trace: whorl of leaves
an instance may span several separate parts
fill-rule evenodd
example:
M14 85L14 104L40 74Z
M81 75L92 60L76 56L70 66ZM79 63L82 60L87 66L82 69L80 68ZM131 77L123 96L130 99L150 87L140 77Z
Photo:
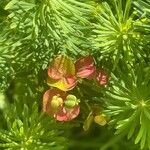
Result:
M141 149L148 147L150 150L150 130L149 126L150 120L150 92L149 94L150 88L150 67L148 67L148 65L144 63L139 63L141 64L137 64L135 68L130 67L126 67L126 65L125 64L121 64L120 69L118 69L117 73L113 74L112 75L112 84L106 93L106 99L105 99L107 106L107 111L110 116L111 116L111 120L108 124L115 126L116 130L116 134L126 134L130 140L131 136L135 138L135 144L140 143Z
M136 24L140 24L140 20L137 16L137 12L133 10L132 0L128 0L124 1L120 0L116 1L117 0L113 0L111 1L103 2L99 5L97 7L98 10L95 16L96 20L94 24L93 34L91 38L93 45L95 50L103 55L103 58L106 57L110 58L110 55L115 68L119 60L119 59L123 59L131 63L138 59L142 60L145 55L143 48L144 45L143 40L143 35L142 31L138 30L135 29Z

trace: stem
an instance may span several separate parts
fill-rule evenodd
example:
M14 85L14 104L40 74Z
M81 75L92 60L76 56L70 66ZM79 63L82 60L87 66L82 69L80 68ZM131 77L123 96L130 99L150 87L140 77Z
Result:
M80 89L77 85L77 90L80 96L83 97L83 93L81 93ZM86 105L89 111L90 110L91 112L91 109L88 103L86 102L88 101L83 101Z

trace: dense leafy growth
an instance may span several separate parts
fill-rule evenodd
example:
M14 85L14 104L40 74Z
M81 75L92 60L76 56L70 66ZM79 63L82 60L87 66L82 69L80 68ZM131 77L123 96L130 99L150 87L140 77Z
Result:
M49 119L44 118L41 116L39 116L38 109L37 105L35 104L31 107L33 111L30 111L27 105L25 104L24 103L23 111L19 112L15 106L10 106L9 111L5 117L7 122L7 129L3 130L1 130L0 136L1 142L0 146L5 148L17 150L24 149L43 149L48 150L49 148L56 149L63 149L64 147L62 143L66 140L62 137L61 136L62 132L59 128L59 130L53 128L56 127L56 123Z
M150 131L149 127L150 121L150 0L48 0L1 0L0 3L0 99L0 148L10 150L23 149L27 150L36 149L46 150L51 149L61 150L65 149L72 150L76 149L89 150L104 150L109 149L114 150L118 150L122 148L135 150L142 149L146 150L150 149ZM79 105L78 114L68 122L60 122L55 120L56 116L48 116L42 112L42 101L44 92L50 89L58 88L63 91L62 82L66 83L71 86L64 92L76 98L61 103L57 108L60 112L59 106L67 111L67 116L70 112L69 109ZM61 65L55 64L51 67L52 62L59 56L65 56L63 61L59 60ZM48 96L46 111L52 104ZM52 95L58 97L53 104L57 104L60 95ZM57 114L56 111L53 115ZM47 74L47 68L49 73Z

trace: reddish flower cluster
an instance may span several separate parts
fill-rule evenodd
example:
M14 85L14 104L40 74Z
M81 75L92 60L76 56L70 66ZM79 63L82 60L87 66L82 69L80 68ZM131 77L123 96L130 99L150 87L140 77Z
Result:
M79 59L75 62L75 66L76 70L77 74L76 72L77 77L82 78L89 78L89 79L93 77L95 73L96 69L94 62L94 60L92 56L86 56L88 57L83 57Z
M47 82L50 86L59 88L60 89L64 91L67 91L73 89L76 85L79 78L96 79L97 83L100 85L106 85L108 81L108 76L104 70L97 71L96 68L94 61L94 58L91 56L83 57L77 60L74 65L72 60L66 56L61 55L56 58L55 59L49 67L48 70L48 77L49 75Z
M88 57L83 57L77 60L75 64L75 65L77 72L77 77L91 79L96 79L97 83L102 86L103 86L107 85L108 81L108 77L107 73L103 70L96 70L96 67L94 63L94 58L91 56L86 56Z
M48 75L47 84L52 87L54 87L54 89L49 90L45 92L43 99L43 111L47 113L48 115L53 117L57 119L55 120L62 121L68 121L73 119L78 116L79 112L80 112L79 101L74 95L69 95L65 92L72 89L76 86L79 79L79 78L94 79L96 80L99 85L106 85L108 81L108 77L106 73L102 69L101 71L97 71L95 65L94 60L92 56L83 57L79 59L74 63L73 62L69 57L63 55L59 55L61 56L56 57L51 64L48 69Z
M108 81L108 78L109 80L107 73L103 70L99 70L101 71L97 71L96 74L96 80L99 85L103 86L107 85Z
M47 113L50 116L55 118L56 120L61 121L69 121L73 119L78 116L79 112L80 112L80 108L77 101L77 103L76 103L72 106L68 108L65 104L68 100L66 99L68 95L66 92L60 90L55 88L56 89L51 89L46 91L43 97L43 111Z

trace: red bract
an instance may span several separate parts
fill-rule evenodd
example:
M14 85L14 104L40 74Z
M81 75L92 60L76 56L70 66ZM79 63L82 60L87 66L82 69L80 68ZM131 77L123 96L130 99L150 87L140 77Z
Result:
M72 75L64 77L63 77L57 80L53 79L49 77L48 76L47 83L48 85L54 87L55 87L61 90L66 91L73 89L76 85L77 83L77 78L74 76L70 76Z
M56 57L53 61L51 65L49 66L48 71L48 78L47 82L50 86L58 88L64 91L67 91L72 89L76 86L77 82L77 77L83 78L87 78L89 79L93 77L95 73L96 68L94 62L94 60L92 56L83 57L77 60L75 64L73 62L69 57L63 55L59 55L61 56Z
M63 55L59 55L61 56L56 57L53 61L51 65L49 66L48 71L48 78L47 82L50 86L58 88L64 91L67 91L72 89L76 86L77 82L77 79L75 75L75 67L73 61L68 57Z
M76 86L77 82L77 78L74 76L70 75L69 77L69 75L64 78L64 83L69 86L66 88L69 90L70 90L74 88Z
M78 105L76 106L72 109L67 109L63 108L62 110L58 112L56 116L56 120L61 121L69 121L75 118L79 115L80 109L80 108Z
M60 78L64 75L60 72L59 71L59 70L55 68L51 67L49 67L48 70L48 76L53 79L56 80L62 79Z
M94 76L96 68L94 62L94 60L92 56L86 56L88 57L83 57L77 60L75 64L76 71L77 77L84 78L90 78Z
M59 121L69 121L75 118L79 115L80 109L79 105L75 105L74 107L69 109L64 107L64 101L66 100L67 94L65 92L58 89L49 89L51 90L47 90L44 94L43 99L43 112L47 113L50 116L54 118Z
M108 74L103 70L101 70L97 72L96 75L96 79L98 84L103 86L107 85L109 79Z

